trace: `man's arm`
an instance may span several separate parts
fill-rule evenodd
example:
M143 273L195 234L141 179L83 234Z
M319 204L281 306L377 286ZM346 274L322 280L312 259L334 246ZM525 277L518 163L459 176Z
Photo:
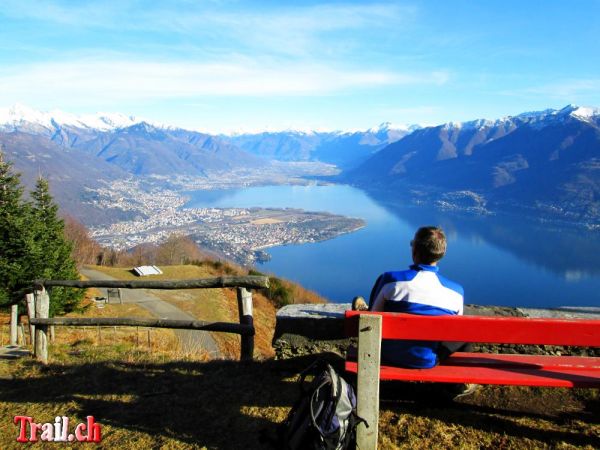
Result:
M374 311L384 311L384 307L385 299L383 294L384 278L385 274L381 274L377 279L372 289L369 301L369 310Z
M373 311L377 311L384 312L385 300L383 293L383 291L379 291L381 292L375 300L370 310Z

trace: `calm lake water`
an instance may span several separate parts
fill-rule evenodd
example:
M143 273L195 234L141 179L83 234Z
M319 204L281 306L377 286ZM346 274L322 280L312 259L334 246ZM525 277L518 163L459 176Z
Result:
M402 206L402 198L375 199L359 189L342 185L324 186L273 186L226 190L192 192L188 207L291 207L314 211L325 211L364 219L368 225L360 230L325 242L275 247L266 250L272 255L272 260L259 266L259 270L294 280L335 302L349 302L354 295L362 295L367 299L374 280L383 271L404 269L411 263L409 243L416 229L422 225L442 225L448 237L448 253L440 264L441 273L465 286L465 302L476 304L533 307L582 306L600 306L600 233L525 220L521 218L502 215L486 216L472 216L438 211L428 207Z

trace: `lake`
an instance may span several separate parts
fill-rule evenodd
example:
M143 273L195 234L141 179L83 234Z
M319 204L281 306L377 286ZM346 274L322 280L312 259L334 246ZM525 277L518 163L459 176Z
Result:
M600 306L600 233L575 227L562 226L506 215L480 216L445 212L429 207L404 205L402 196L375 199L362 190L344 185L274 186L192 192L187 207L253 207L300 208L312 211L324 211L363 219L368 223L364 229L323 242L275 247L266 250L273 256L269 262L259 265L258 270L293 280L335 302L349 302L356 294L368 298L373 282L381 272L406 269L411 262L410 242L416 229L423 225L439 225L444 228L448 241L447 255L440 263L440 273L464 285L466 303L542 308L564 306Z

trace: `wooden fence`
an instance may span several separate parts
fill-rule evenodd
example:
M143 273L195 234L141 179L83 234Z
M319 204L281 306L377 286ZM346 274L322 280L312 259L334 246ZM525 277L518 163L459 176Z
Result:
M141 326L145 327L198 330L239 334L241 338L240 360L249 360L253 359L254 343L253 303L251 289L263 289L269 287L269 278L262 276L224 276L220 277L188 280L172 280L156 281L136 280L132 281L110 280L92 280L88 281L70 280L36 280L32 283L34 287L33 293L26 294L27 313L29 318L30 334L35 357L44 364L48 362L48 333L51 326ZM79 318L61 317L49 318L49 308L50 298L46 288L59 286L76 288L149 289L187 289L231 287L237 289L237 296L239 323L217 322L209 322L197 320L151 319L133 318ZM11 309L11 326L10 339L11 345L17 345L18 315L18 307L14 304Z

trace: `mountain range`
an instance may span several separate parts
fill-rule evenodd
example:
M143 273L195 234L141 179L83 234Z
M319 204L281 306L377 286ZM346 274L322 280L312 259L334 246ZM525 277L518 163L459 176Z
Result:
M102 165L102 161L108 163L117 170L136 175L181 175L202 176L211 171L226 171L242 166L255 168L265 164L262 160L224 141L216 136L153 123L120 114L101 114L80 117L56 111L48 113L39 112L21 105L17 105L7 110L0 110L0 138L5 140L10 136L22 136L35 137L36 143L40 148L44 148L57 146L63 149L75 151L85 159L87 155ZM63 156L55 153L52 158L55 164Z
M337 166L342 172L336 180L352 184L383 196L433 201L445 207L463 209L528 211L534 214L598 225L600 213L600 110L569 105L562 109L525 113L492 121L483 119L458 123L453 122L431 127L382 125L363 131L303 131L293 130L249 134L215 135L163 125L121 114L104 114L77 116L57 111L45 113L20 105L0 110L0 146L30 187L39 173L50 178L54 194L65 209L80 212L82 193L117 179L150 175L203 177L242 169L259 174L273 162L319 162Z
M562 109L528 113L493 121L479 120L462 123L451 123L421 129L386 147L361 165L343 175L343 180L372 190L405 197L410 192L435 199L440 203L467 202L461 206L484 206L489 209L507 209L532 210L553 217L559 217L580 222L597 222L600 217L600 109L569 106Z
M383 148L420 128L420 125L396 125L386 122L377 127L362 131L299 131L293 130L278 132L267 132L252 134L242 134L223 137L228 141L253 154L263 158L281 161L317 161L335 165L342 169L347 169L356 167Z
M38 175L49 178L53 194L64 210L76 216L87 223L96 223L102 219L104 214L84 201L91 190L110 185L113 180L150 175L203 177L210 172L227 172L241 167L256 170L265 165L264 161L214 136L198 132L163 126L120 114L99 114L92 116L76 116L56 111L44 113L18 104L11 108L0 110L0 148L21 174L25 186L31 189ZM128 212L111 211L111 221L129 218Z

